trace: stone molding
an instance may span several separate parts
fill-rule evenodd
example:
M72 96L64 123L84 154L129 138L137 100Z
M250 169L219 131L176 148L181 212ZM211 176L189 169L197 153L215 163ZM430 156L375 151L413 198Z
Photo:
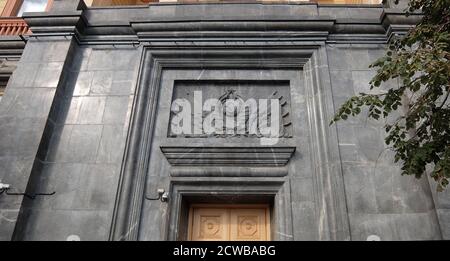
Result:
M146 6L128 7L88 8L81 4L78 11L67 11L44 13L27 13L24 18L33 32L32 37L39 37L66 34L75 34L81 44L136 44L144 42L161 42L174 40L183 41L210 41L226 39L241 40L262 40L323 41L335 43L386 43L397 28L410 27L419 22L420 14L406 17L403 12L396 9L385 9L381 6L371 7L357 7L366 10L377 10L383 14L378 18L335 18L328 15L320 15L318 10L351 8L347 6L317 6L317 4L289 4L289 8L296 8L300 10L298 14L286 14L276 9L271 9L271 4L251 3L227 4L222 13L217 13L217 9L221 4L203 4L198 5L202 15L201 19L190 13L193 5L185 4L161 4ZM252 7L259 12L246 16L245 10ZM288 4L275 4L276 7L284 6ZM168 16L162 16L166 11ZM240 6L246 7L240 10ZM115 16L124 17L119 19Z
M180 241L186 239L181 236L187 232L182 230L188 226L182 226L183 218L185 210L186 198L195 198L200 195L212 197L219 201L224 200L228 202L242 198L257 198L263 202L274 205L274 210L272 222L274 231L273 236L273 240L280 241L289 241L293 240L292 210L290 206L290 188L289 179L275 177L269 178L255 178L245 181L235 178L220 178L213 181L209 178L199 178L195 180L191 178L177 178L172 180L171 185L171 192L168 212L168 216L165 234L165 240Z
M320 209L319 240L346 240L350 238L343 183L336 128L329 126L330 116L334 110L332 101L331 86L327 64L327 56L324 46L316 45L289 46L267 45L256 48L250 48L245 45L236 46L224 43L211 49L200 47L192 48L166 46L157 48L149 45L142 48L141 64L136 93L124 157L110 235L110 240L138 240L142 208L149 166L150 152L157 108L161 75L164 70L172 68L200 68L204 69L215 68L285 69L285 68L301 70L305 78L305 92L308 110L307 119L312 147L311 154L315 182L316 208Z
M161 146L161 150L169 162L173 166L223 166L225 165L251 167L252 166L277 167L287 165L290 159L294 153L296 148L295 146L288 146L264 147L251 145L237 144L230 144L230 147L219 147L215 146L211 147L203 146L192 147L178 146Z

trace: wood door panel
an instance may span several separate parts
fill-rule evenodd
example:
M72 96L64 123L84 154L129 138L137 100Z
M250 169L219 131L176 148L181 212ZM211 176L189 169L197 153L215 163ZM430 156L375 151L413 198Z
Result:
M266 241L270 240L270 215L268 206L264 205L257 205L253 206L249 205L234 205L230 206L214 205L195 205L190 208L188 233L189 235L189 240L200 241Z
M232 209L230 213L230 240L237 241L263 241L268 240L266 228L267 227L266 220L266 209Z
M193 213L192 234L192 240L199 241L224 241L229 240L229 221L229 217L227 209L216 209L200 208L196 208Z

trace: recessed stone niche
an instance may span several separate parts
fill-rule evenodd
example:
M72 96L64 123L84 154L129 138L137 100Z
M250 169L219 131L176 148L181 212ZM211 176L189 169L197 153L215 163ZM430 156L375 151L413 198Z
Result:
M180 134L173 130L173 124L169 124L168 137L199 138L260 137L264 136L261 125L261 118L266 117L269 127L272 117L277 116L279 125L277 137L284 138L291 138L293 133L291 115L291 109L290 84L288 80L231 80L178 80L174 81L174 88L172 102L181 102L176 113L172 110L170 116L170 123L177 122L174 118L184 110L188 111L189 117L188 122L182 122L182 124L190 124L189 129L193 132ZM212 133L205 133L203 127L204 121L210 114L215 113L215 110L220 110L220 114L222 121L221 126L223 127ZM212 99L216 99L219 103L220 109L216 108L209 111L205 111L205 102ZM278 115L272 115L272 100L277 100L279 105ZM238 122L237 118L241 113L245 119L245 126L242 126L242 130L238 131ZM234 130L227 128L227 121L229 116L232 121L234 121ZM250 127L253 119L257 126L256 132L252 132ZM236 106L226 106L228 101L236 102ZM254 109L250 107L253 104L257 105ZM251 113L256 117L252 118ZM195 132L196 128L200 131Z

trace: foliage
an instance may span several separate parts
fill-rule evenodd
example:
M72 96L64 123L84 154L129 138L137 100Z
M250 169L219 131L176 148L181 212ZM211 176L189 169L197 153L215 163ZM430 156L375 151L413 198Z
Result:
M343 104L337 112L332 123L341 120L345 120L350 116L355 116L361 113L363 107L368 108L368 117L377 120L383 119L387 122L384 128L387 134L385 141L395 153L395 161L402 163L402 175L413 175L418 178L422 177L428 165L432 168L431 176L437 183L437 188L440 192L449 184L450 174L450 104L449 100L450 86L450 56L449 52L450 40L450 0L410 0L407 15L420 11L423 15L423 19L403 37L395 39L390 45L386 55L375 62L370 66L378 69L370 84L371 93L362 93L351 98ZM397 87L387 88L380 88L382 83L395 78L399 83ZM373 94L375 89L380 91ZM400 115L394 119L394 115Z

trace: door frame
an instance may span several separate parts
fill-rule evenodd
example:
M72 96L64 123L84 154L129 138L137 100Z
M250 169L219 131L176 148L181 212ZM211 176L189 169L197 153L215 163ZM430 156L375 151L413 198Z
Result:
M173 178L171 182L171 191L167 218L165 222L166 233L165 240L174 241L183 241L188 239L187 225L189 217L189 205L194 204L204 203L207 204L212 203L217 204L222 203L227 204L261 204L270 206L270 211L271 223L270 228L271 240L282 241L290 241L294 239L293 235L292 214L289 179L285 177L281 178L256 178L248 179L230 177L226 178L220 178L212 180L207 178L197 178L194 182L192 179L180 178Z

